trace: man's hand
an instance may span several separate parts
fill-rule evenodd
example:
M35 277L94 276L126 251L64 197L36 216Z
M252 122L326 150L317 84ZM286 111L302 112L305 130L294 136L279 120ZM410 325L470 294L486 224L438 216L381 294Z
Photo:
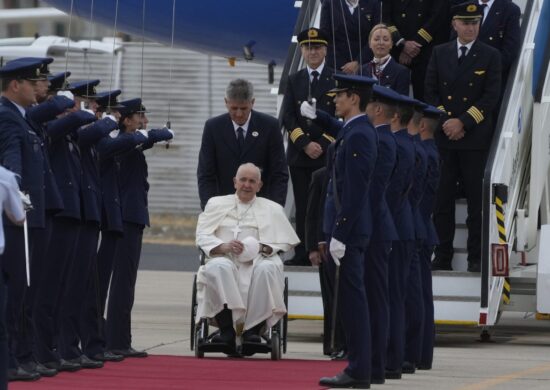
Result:
M73 101L74 101L74 97L73 93L68 90L60 90L57 92L57 96L63 96Z
M443 124L442 128L445 134L450 140L455 141L463 138L465 134L464 125L460 119L456 118L447 119Z
M113 121L113 122L118 123L118 122L114 115L106 113L105 111L102 115L102 119L108 118Z
M359 68L359 64L358 61L351 61L342 66L341 69L344 73L350 75L357 74Z
M312 159L316 159L320 157L322 155L323 151L322 147L316 142L311 141L313 142L308 143L303 149L306 154Z
M244 246L241 241L235 240L231 240L230 242L222 244L220 249L222 253L227 254L232 254L239 255L243 252L244 248Z
M319 251L315 251L315 250L309 252L309 259L312 265L315 266L319 266L322 262L321 256Z
M400 54L399 58L399 62L400 64L408 66L412 62L412 58L403 51Z
M314 119L317 117L316 114L316 99L314 98L313 97L311 105L308 101L303 101L300 107L300 112L303 117L310 119Z
M403 52L411 58L411 59L415 57L420 53L422 46L422 45L415 41L410 40L406 40L404 43L403 48Z
M319 242L318 245L318 250L320 254L321 260L322 262L326 262L327 256L327 246L326 242Z
M80 106L80 110L88 113L95 116L95 112L92 110L87 108L85 102L81 102Z
M23 207L26 212L31 210L33 209L33 205L32 205L29 194L27 194L19 190L20 199L21 199L23 206Z
M330 242L329 249L330 247L330 252L333 259L337 266L341 265L340 264L340 259L344 257L346 249L346 245L333 237Z

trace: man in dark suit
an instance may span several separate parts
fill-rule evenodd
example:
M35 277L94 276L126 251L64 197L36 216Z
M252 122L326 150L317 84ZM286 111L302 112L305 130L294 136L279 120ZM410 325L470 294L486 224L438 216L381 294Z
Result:
M282 137L278 121L273 117L253 110L254 100L253 85L244 79L237 79L230 82L226 90L225 102L228 113L207 120L204 128L197 171L199 194L202 209L212 196L226 195L234 192L233 176L242 163L250 162L261 168L264 185L258 195L265 197L282 205L285 204L287 194L288 172Z
M377 157L377 133L364 111L371 96L374 79L358 76L334 75L338 86L330 92L335 92L336 114L345 120L336 142L334 157L328 164L330 178L325 206L324 223L324 232L328 238L330 254L333 260L328 262L329 267L340 266L339 295L339 314L346 338L349 365L342 372L333 377L324 377L320 379L320 385L331 387L369 388L371 377L371 347L368 303L364 283L364 254L373 231L373 217L369 200L370 178L373 172Z
M367 37L372 27L380 22L380 6L378 0L324 0L321 8L320 27L325 36L330 37L331 43L328 48L327 60L330 66L335 68L335 72L342 72L346 74L358 74L361 66L373 57L368 45Z
M300 114L300 105L305 101L315 101L318 108L334 116L334 105L332 99L325 93L334 87L333 71L325 61L328 39L323 32L315 28L310 28L298 34L298 42L301 47L302 56L307 66L303 69L289 76L283 104L283 124L289 135L287 157L293 188L295 207L296 232L302 243L295 248L295 258L285 261L285 265L310 265L308 257L304 249L305 227L305 217L307 205L308 187L313 172L326 164L326 150L337 134L329 129L321 127Z
M433 45L446 42L448 38L447 14L449 5L447 0L389 0L383 2L382 21L389 26L395 47L392 51L392 56L402 64L408 66L411 70L411 81L415 98L423 100L424 91L424 80L427 66Z
M432 265L434 269L451 269L455 228L455 197L457 180L462 179L468 206L468 271L480 272L481 239L482 179L488 151L493 135L493 111L498 103L501 81L501 63L499 51L478 40L480 22L482 11L475 1L454 6L452 10L453 18L452 24L457 34L457 39L434 48L426 76L426 101L448 113L441 130L436 135L442 161L441 178L434 216L435 223L440 242L436 250L436 259Z

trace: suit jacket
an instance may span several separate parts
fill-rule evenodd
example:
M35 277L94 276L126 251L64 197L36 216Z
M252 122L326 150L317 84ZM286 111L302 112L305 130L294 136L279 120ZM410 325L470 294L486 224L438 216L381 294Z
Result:
M310 81L307 67L289 76L288 82L283 104L283 124L289 135L289 141L287 151L288 166L319 168L325 165L325 153L317 159L311 159L302 149L311 141L319 143L325 152L330 143L334 141L336 134L329 129L325 129L319 126L315 123L301 116L300 109L302 102L307 100L308 96ZM326 63L320 75L315 90L311 90L311 96L317 100L316 104L319 109L324 111L331 115L334 115L334 106L333 99L325 93L331 89L334 88L335 84L332 78L333 72Z
M432 53L426 74L425 95L425 101L447 112L448 117L460 119L464 124L466 135L458 141L450 141L441 130L436 133L436 139L440 147L455 149L483 150L489 148L494 130L492 121L493 111L498 103L501 83L501 64L499 51L478 40L475 41L463 62L459 66L458 57L457 41L455 40L435 47Z
M326 197L327 188L329 176L325 166L312 173L312 179L309 187L305 226L305 247L307 252L318 250L318 244L326 240L323 230L324 200Z
M328 236L333 237L349 246L366 248L372 235L373 225L372 212L370 202L370 185L377 157L377 149L378 139L376 131L366 115L362 115L345 124L341 131L335 145L334 157L328 164L327 168L330 176L330 181L327 188L324 219L324 233ZM336 207L338 202L341 207Z
M373 26L380 22L380 6L378 0L359 0L359 5L355 10L353 16L350 12L345 0L324 0L321 9L320 28L329 39L329 43L327 53L327 61L330 66L334 68L336 62L336 71L340 71L341 67L345 64L352 61L357 61L363 64L372 59L372 53L368 44L368 35Z
M413 215L408 195L413 183L413 179L415 163L415 149L411 138L405 128L394 133L397 146L397 163L386 192L386 199L393 218L394 224L398 234L399 240L413 240L415 236Z
M45 208L44 171L47 166L44 162L45 158L44 142L40 135L40 128L29 119L25 119L15 105L8 99L0 96L0 164L17 175L21 191L27 192L34 207L27 214L27 222L29 227L45 228ZM5 219L6 223L12 223Z
M425 189L421 200L418 207L426 229L426 234L425 245L432 246L437 245L439 242L437 234L432 218L433 211L435 206L435 200L439 182L440 171L439 160L439 153L434 139L428 139L421 142L421 144L424 148L427 158L427 170L425 182Z
M424 147L422 146L420 137L418 134L411 137L414 146L415 154L415 164L413 176L413 184L409 193L409 202L410 202L413 214L415 229L415 235L417 240L424 240L428 237L424 220L419 209L419 204L424 194L426 182L426 178L428 166L428 158Z
M244 163L251 162L258 166L262 171L263 186L258 195L269 199L283 205L286 201L288 177L288 169L286 161L282 136L278 121L270 116L253 110L252 111L243 151L239 154L239 148L233 125L228 113L207 120L204 127L197 171L199 195L203 209L210 197L234 193L233 179L239 166Z
M403 95L409 95L410 79L410 70L406 67L400 64L392 58L390 57L389 61L383 70L379 78L379 84L382 86L387 87ZM374 63L371 61L363 66L362 70L362 74L373 78L374 67Z

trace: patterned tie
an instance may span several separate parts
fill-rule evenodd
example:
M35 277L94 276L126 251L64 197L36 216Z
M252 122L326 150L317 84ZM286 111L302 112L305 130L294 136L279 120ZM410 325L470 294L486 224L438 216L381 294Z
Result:
M460 48L461 54L458 58L458 61L459 65L462 63L465 58L466 57L468 48L465 46L461 46Z
M239 147L239 152L242 153L244 145L244 140L245 142L244 135L244 131L242 127L238 127L237 130L237 139Z

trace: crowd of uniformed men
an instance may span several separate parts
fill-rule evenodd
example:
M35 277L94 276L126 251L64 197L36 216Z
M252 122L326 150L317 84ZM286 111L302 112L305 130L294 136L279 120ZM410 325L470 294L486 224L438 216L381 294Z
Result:
M289 139L286 157L294 194L296 230L302 242L286 265L318 265L325 312L324 353L350 361L346 369L337 375L320 379L325 386L364 388L433 366L434 314L431 279L431 270L452 270L456 198L467 198L468 272L480 272L481 253L481 198L483 173L506 80L519 51L519 7L510 0L386 0L322 0L320 28L308 28L296 37L306 66L288 77L281 118ZM287 166L282 162L282 148L268 119L252 109L254 101L251 90L242 79L230 83L226 100L228 113L206 122L198 169L199 190L203 207L211 196L229 194L234 188L229 185L233 172L226 172L220 161L238 165L250 161L261 168L264 186L258 194L279 203L285 203ZM340 262L338 302L334 305L336 264ZM238 99L231 92L237 84L249 92ZM221 134L224 141L214 139L213 133Z
M119 90L96 92L100 80L68 81L69 72L51 75L48 68L52 58L25 57L10 61L0 68L2 95L0 99L0 164L15 174L24 199L28 199L25 226L16 226L4 216L3 225L7 245L1 257L2 281L0 300L2 307L1 338L0 364L1 388L5 387L6 373L8 380L35 380L43 376L54 376L60 371L75 371L85 368L101 368L104 361L120 361L128 357L147 357L147 352L133 350L131 342L131 313L144 226L149 224L147 205L147 165L143 151L157 142L173 139L173 132L167 128L147 130L146 110L139 98L118 102ZM103 318L108 294L108 315Z

